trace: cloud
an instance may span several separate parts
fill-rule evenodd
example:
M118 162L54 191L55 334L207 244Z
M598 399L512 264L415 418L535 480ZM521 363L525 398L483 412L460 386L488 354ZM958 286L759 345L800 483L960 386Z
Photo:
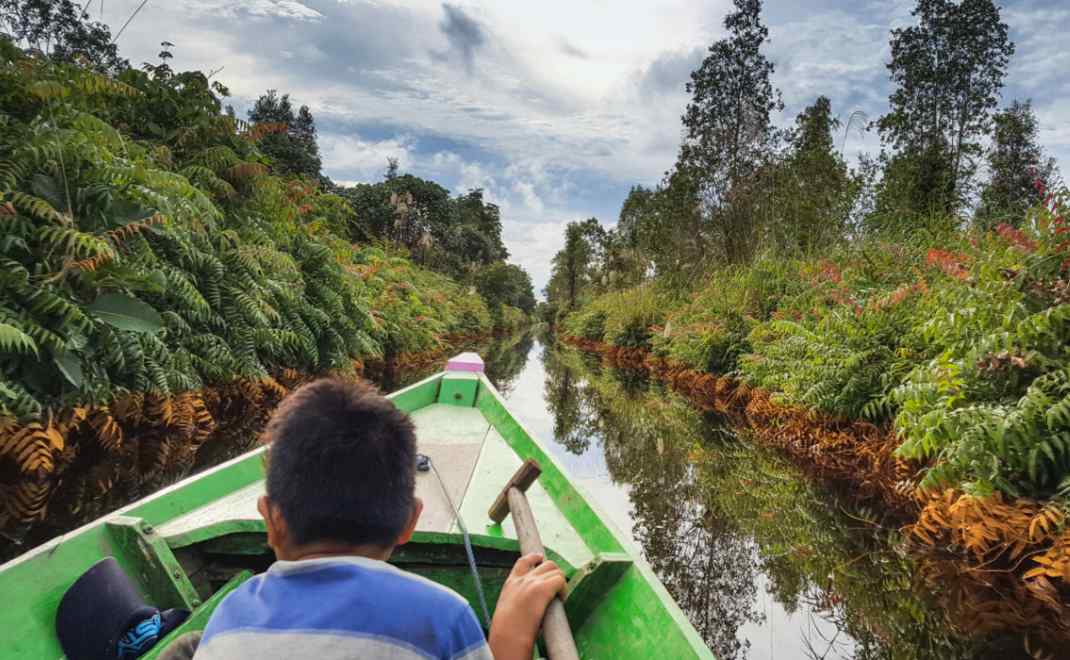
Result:
M288 92L297 104L309 104L316 118L326 173L339 181L380 180L388 158L397 158L403 170L437 181L456 193L479 186L502 208L505 239L516 261L529 268L541 289L565 222L595 216L610 224L633 183L655 184L676 159L689 74L700 64L710 44L725 34L721 24L730 0L652 0L640 3L607 3L602 0L541 0L537 3L415 0L175 0L147 5L119 42L124 56L136 63L155 60L162 38L175 43L175 68L209 70L227 66L216 78L232 89L232 102L241 114L267 88ZM787 109L776 121L785 126L820 93L829 96L841 121L860 108L874 120L885 112L890 88L887 69L889 29L908 22L915 0L816 0L806 3L766 3L764 11L771 39L762 49L776 64L774 83L782 90ZM1066 0L1007 0L1004 15L1017 46L1003 100L1032 98L1042 126L1041 139L1067 170L1070 163L1069 53L1052 34L1070 30ZM106 4L108 23L116 30L142 0L112 0ZM875 134L848 139L847 156L880 148Z
M471 73L473 68L475 51L486 42L484 31L480 24L470 17L460 7L447 3L443 3L442 8L445 14L438 27L447 38L452 49L459 53L467 71Z
M690 74L701 65L707 49L699 46L685 51L669 51L661 53L644 68L636 83L639 91L644 95L684 94L686 85L690 79Z
M390 159L396 159L401 170L405 171L410 169L414 162L412 137L405 135L379 141L365 140L357 135L343 135L328 133L320 136L319 142L321 153L328 175L339 181L358 182L372 182L381 180Z
M193 11L231 18L239 18L243 14L256 17L273 17L287 19L310 20L317 20L323 17L321 13L295 0L245 0L241 3L227 2L220 0L195 0L188 5Z
M561 38L558 45L561 52L570 57L586 60L586 59L590 59L590 55L582 49L574 45L565 38Z

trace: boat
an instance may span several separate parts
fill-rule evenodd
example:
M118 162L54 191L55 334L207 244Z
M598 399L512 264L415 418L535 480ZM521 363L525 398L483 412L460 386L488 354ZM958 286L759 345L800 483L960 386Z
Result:
M480 591L491 611L511 567L520 553L511 517L498 525L488 518L488 510L518 467L532 459L542 472L527 494L548 557L559 563L569 581L563 605L581 658L711 658L712 653L642 557L575 484L549 452L515 418L484 373L479 355L468 353L450 359L445 370L389 395L392 402L411 416L417 432L418 451L429 457L435 469L417 473L417 494L426 504L413 540L395 551L391 563L456 590L480 613ZM8 602L0 610L1 660L62 658L63 654L56 632L56 610L66 590L95 563L113 556L147 602L158 608L188 608L190 616L142 658L155 658L170 641L186 632L202 629L220 601L251 576L266 569L274 561L255 502L264 489L263 447L186 479L38 547L0 566L0 591ZM467 535L482 587L477 587L464 542Z

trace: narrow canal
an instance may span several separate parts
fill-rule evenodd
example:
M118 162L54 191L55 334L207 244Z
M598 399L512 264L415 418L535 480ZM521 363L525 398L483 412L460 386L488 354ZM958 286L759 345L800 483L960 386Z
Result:
M704 413L639 372L606 366L601 358L526 334L471 346L485 357L488 375L507 399L510 409L540 439L653 568L719 659L892 658L1012 658L1020 654L1021 640L970 642L956 635L949 623L955 616L932 606L932 587L920 584L913 561L896 549L897 529L881 526L877 515L828 492L783 457L754 445L711 413ZM1 553L6 559L151 492L114 490L94 499L71 497L50 504L49 517L17 539L7 538ZM253 447L255 437L220 437L211 456L198 456L196 467L171 475L170 482ZM373 376L384 391L391 391L442 368L438 362L422 368Z
M649 562L717 656L723 660L821 658L964 658L1016 656L1020 643L1009 639L1003 650L957 638L948 627L947 614L931 606L927 587L916 584L914 564L895 549L896 530L880 528L873 512L858 508L821 488L787 460L736 435L714 415L702 413L640 372L604 366L600 357L527 337L511 345L493 347L488 353L488 374L507 398L511 410L542 441Z

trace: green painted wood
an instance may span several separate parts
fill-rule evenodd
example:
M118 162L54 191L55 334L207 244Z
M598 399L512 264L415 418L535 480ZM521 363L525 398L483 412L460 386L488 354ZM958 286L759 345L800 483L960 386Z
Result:
M647 658L655 654L672 658L713 658L701 639L646 564L637 556L630 568L620 554L626 551L620 536L575 487L558 464L511 415L486 377L455 378L447 388L442 373L390 395L400 409L411 413L436 403L459 390L491 426L498 443L514 452L514 461L533 457L544 470L533 490L542 490L548 508L537 516L550 535L558 535L558 546L547 554L563 568L573 584L574 633L583 657ZM223 520L161 538L149 529L128 527L110 517L73 532L0 567L0 593L21 595L19 606L0 609L0 629L7 631L0 658L59 658L61 654L53 629L56 606L68 585L101 556L115 555L150 601L176 597L195 602L188 579L149 575L138 567L155 565L165 574L174 559L173 551L226 553L239 562L243 554L252 562L270 558L261 521ZM142 519L152 529L263 479L262 451L254 451L122 509L119 514ZM411 543L395 552L394 564L454 588L474 605L477 601L459 534L418 532ZM471 529L480 532L472 535L491 608L519 550L508 527L472 523L466 509L461 509ZM487 469L467 490L465 501L472 504L490 492L490 502L512 472ZM202 627L219 601L249 575L245 572L194 610L194 618L179 630ZM461 421L444 416L443 425Z
M151 649L146 655L142 656L143 660L154 660L177 638L189 632L203 631L211 615L223 599L247 580L254 575L249 571L241 571L233 577L210 597L204 604L192 611L189 618Z
M582 658L645 658L655 656L684 659L699 658L713 660L713 655L682 611L642 558L635 556L633 567L627 571L588 618L582 627L573 630ZM476 404L521 459L532 458L539 462L543 472L538 481L554 499L563 514L576 529L595 555L626 552L625 544L606 520L569 480L557 462L512 415L491 383L484 378Z
M491 384L484 380L476 404L521 461L530 458L538 462L542 470L538 482L552 498L556 506L583 540L592 554L607 552L624 552L624 547L597 512L566 476L563 470L553 457L542 448L505 407L504 403Z
M245 533L254 534L266 534L266 529L263 520L225 520L186 532L165 537L167 544L173 549L178 549L232 535Z
M411 412L436 402L438 398L439 387L443 374L439 373L388 395L397 407L406 412Z
M480 379L477 374L469 372L448 372L442 376L437 402L454 406L471 407L475 405L477 395L480 388Z
M573 632L582 658L597 658L707 658L712 660L713 656L690 623L646 567L637 562L616 584L591 613L581 628Z
M488 515L489 509L510 478L523 462L496 428L491 428L464 498L460 506L461 515L470 531L496 536L516 537L515 527L511 517L507 517L501 524L494 523ZM573 565L580 565L590 561L592 554L580 532L564 515L557 502L540 479L530 486L526 494L532 510L539 525L541 537L545 546L568 558Z
M59 602L67 588L96 561L107 556L115 556L121 565L130 563L125 559L123 548L116 546L102 519L57 539L0 567L0 594L20 594L20 606L0 608L0 630L18 631L0 652L0 658L32 658L49 659L62 657L62 652L55 634L55 615ZM233 460L120 510L119 514L140 518L150 525L157 526L175 516L189 512L261 477L262 469L260 451ZM145 584L135 579L135 583L148 601L150 595Z
M19 632L5 635L5 644L0 648L0 660L29 658L50 659L63 657L55 632L55 613L64 591L99 558L114 556L123 563L110 535L104 525L105 519L100 519L56 539L0 566L0 594L19 594L19 606L0 608L0 630ZM262 448L249 453L192 477L121 509L112 515L125 515L140 518L155 527L194 510L263 478ZM410 412L436 401L441 374L437 374L391 395L392 400L403 410ZM147 588L138 581L138 587L148 599Z
M604 553L594 558L573 575L569 581L565 602L566 613L572 626L578 629L582 628L594 610L599 607L615 585L634 564L631 557L622 553Z
M119 562L126 574L141 584L149 602L161 609L176 608L192 609L201 603L201 599L167 543L157 534L152 526L140 519L127 516L118 516L109 520L105 526L111 538Z

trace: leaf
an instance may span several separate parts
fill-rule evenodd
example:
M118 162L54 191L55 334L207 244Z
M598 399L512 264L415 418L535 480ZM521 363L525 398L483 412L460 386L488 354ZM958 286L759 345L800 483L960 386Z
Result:
M80 388L84 382L84 378L80 359L70 352L64 352L53 357L54 362L59 370L73 386Z
M120 330L150 334L159 331L164 325L162 317L153 307L141 301L123 294L113 293L100 296L86 310L99 319Z
M35 195L47 201L56 209L69 213L70 211L66 201L66 194L61 182L56 181L55 179L47 175L38 173L33 176L31 184L31 189Z
M157 212L153 209L141 206L140 204L123 199L120 199L113 202L108 209L112 220L116 225L124 226L136 222L142 221L152 217Z
M37 345L32 338L17 327L13 325L5 323L0 323L0 352L9 352L26 353L31 352L36 356L38 353Z

